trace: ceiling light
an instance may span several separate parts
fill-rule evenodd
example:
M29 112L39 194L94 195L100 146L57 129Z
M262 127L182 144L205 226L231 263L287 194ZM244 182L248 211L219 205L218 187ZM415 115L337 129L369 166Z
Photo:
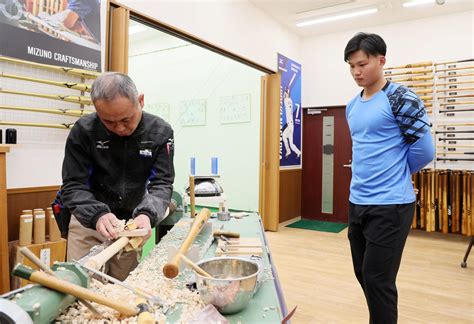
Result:
M404 7L410 7L427 4L433 4L437 1L435 0L411 0L413 1L405 2L401 5Z
M378 8L371 8L362 10L350 12L347 13L329 16L309 20L302 22L296 24L297 27L302 27L317 24L334 21L350 18L360 16L372 14L378 12Z
M129 35L135 34L147 30L147 28L145 26L136 24L138 25L129 26Z

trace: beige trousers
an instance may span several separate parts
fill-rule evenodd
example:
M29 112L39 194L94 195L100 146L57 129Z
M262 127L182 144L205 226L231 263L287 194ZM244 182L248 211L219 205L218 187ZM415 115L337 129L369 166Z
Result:
M71 215L71 220L69 226L67 249L67 261L78 260L88 253L93 246L102 244L107 239L98 232L98 231L87 228L81 225L74 215ZM129 274L138 264L138 259L141 255L136 251L132 251L128 252L124 252L115 255L106 263L104 272L122 281L126 279Z

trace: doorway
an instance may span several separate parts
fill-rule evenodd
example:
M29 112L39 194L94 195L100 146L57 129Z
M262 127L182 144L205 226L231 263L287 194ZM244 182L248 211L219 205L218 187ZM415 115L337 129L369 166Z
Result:
M351 177L351 167L352 145L348 126L345 115L345 106L313 108L304 109L303 120L303 147L304 151L303 158L302 185L302 218L343 223L348 223L349 195L349 189Z

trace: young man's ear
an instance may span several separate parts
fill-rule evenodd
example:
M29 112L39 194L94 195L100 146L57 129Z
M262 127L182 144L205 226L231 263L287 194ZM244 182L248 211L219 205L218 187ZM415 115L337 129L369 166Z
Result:
M379 58L379 62L382 67L385 65L386 61L386 60L385 56L382 56L382 54Z

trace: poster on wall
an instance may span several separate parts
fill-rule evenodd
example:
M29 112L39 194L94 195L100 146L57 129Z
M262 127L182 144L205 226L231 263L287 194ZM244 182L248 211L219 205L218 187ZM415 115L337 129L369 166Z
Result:
M281 75L280 94L280 146L279 150L280 165L280 169L301 168L302 125L301 120L302 111L301 110L301 65L298 63L278 53L278 71Z
M101 70L100 0L0 0L0 55L41 63L97 71Z

